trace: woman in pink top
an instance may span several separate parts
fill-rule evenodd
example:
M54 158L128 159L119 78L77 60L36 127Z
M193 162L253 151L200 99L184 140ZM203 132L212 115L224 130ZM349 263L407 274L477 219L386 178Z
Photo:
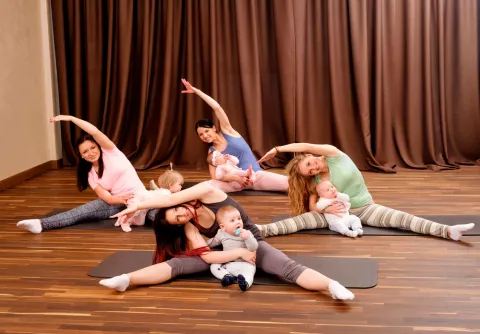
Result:
M145 192L146 189L129 160L115 145L110 139L93 125L87 122L72 116L59 115L50 119L51 123L62 121L71 121L87 133L80 137L76 144L78 161L77 168L77 186L80 192L89 186L93 189L99 198L76 208L50 217L39 219L29 219L18 222L17 226L25 229L33 233L40 233L45 230L63 228L87 220L99 220L108 218L124 209L128 201L138 193Z

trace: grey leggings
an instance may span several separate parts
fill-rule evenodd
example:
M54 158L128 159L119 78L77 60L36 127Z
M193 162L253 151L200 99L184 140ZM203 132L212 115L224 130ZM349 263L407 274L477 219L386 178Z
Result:
M256 258L256 266L264 271L264 272L275 275L283 280L291 283L295 283L299 276L308 268L291 259L281 251L271 246L266 241L258 241L258 246ZM191 257L178 257L171 259L165 262L172 268L172 278L178 276L206 271L210 271L210 265L203 261L200 256L195 256Z
M68 211L64 212L48 217L40 219L43 230L63 228L86 220L99 220L106 219L113 215L121 211L126 207L123 205L111 205L100 199L92 201Z

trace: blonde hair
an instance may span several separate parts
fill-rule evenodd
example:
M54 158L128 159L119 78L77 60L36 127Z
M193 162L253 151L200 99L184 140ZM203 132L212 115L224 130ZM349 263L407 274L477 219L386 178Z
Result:
M292 212L295 216L309 211L309 198L310 194L316 193L315 188L315 181L313 177L307 177L301 174L298 166L300 162L307 157L303 154L299 154L294 157L288 164L286 167L286 171L288 176L288 186L289 184L288 193L289 199Z
M184 180L182 175L178 172L170 169L171 170L166 170L163 174L159 176L158 181L158 185L160 188L169 189L169 187L173 184L179 181L182 185L184 181Z
M219 209L216 214L217 221L221 224L223 220L225 215L232 212L240 212L235 207L231 206L224 206Z

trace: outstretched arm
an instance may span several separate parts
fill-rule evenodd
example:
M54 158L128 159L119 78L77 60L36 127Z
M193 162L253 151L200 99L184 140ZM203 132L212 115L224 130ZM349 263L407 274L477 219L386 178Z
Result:
M95 140L103 149L108 150L115 148L115 144L104 134L95 126L88 122L72 116L64 115L60 115L49 119L52 124L59 121L70 121L79 127L88 134L92 135Z
M233 136L239 137L241 135L237 131L233 129L227 116L225 112L218 102L211 97L204 93L200 90L192 86L186 79L182 79L182 83L184 84L186 89L181 92L184 93L193 93L197 95L203 99L214 111L216 116L219 120L221 129L223 132Z
M157 194L154 198L146 200L138 204L133 204L121 212L111 217L112 218L117 218L137 211L138 210L161 208L166 208L193 201L198 200L205 203L210 203L223 201L227 195L222 191L212 186L206 182L202 182L190 188L168 195Z
M282 152L303 153L310 153L318 155L329 156L338 156L340 152L335 146L323 144L298 143L287 144L288 145L278 146L273 148L262 157L258 162L259 163L266 161L274 157L278 153Z

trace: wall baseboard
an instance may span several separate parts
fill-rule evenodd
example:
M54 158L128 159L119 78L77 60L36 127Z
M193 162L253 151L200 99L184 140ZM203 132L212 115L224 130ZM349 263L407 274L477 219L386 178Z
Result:
M49 170L61 168L63 166L62 159L57 160L51 160L39 165L12 176L3 180L0 180L0 191L13 187L31 178L44 172Z

